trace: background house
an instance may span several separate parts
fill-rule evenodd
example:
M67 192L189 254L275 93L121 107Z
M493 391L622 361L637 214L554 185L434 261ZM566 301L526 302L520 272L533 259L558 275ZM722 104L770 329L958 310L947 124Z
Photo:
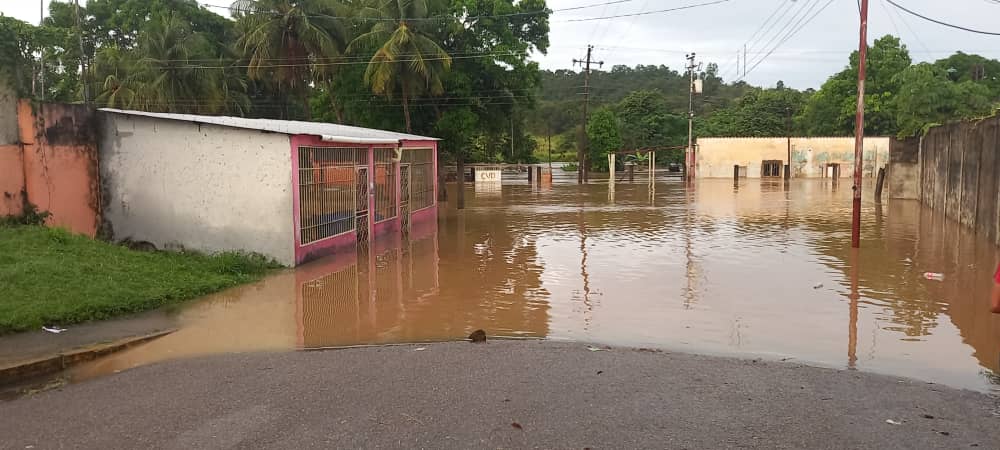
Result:
M778 137L774 138L698 138L696 156L697 164L695 173L698 178L734 178L734 167L739 167L740 177L755 178L780 178L784 176L784 166L788 164L789 143L791 147L791 177L796 178L848 178L853 176L855 139L851 137L791 138ZM874 177L880 167L885 167L889 158L890 137L870 137L864 139L863 176Z

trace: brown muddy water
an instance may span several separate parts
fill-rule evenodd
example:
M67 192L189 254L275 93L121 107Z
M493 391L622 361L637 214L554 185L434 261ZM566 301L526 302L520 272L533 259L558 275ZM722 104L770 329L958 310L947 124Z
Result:
M437 225L413 232L411 238L384 244L368 253L320 261L191 303L177 314L181 329L172 335L74 369L70 377L78 380L168 359L221 353L454 340L482 327L492 336L544 338L784 360L897 375L978 390L1000 387L1000 318L987 311L992 277L999 255L997 248L912 201L864 202L863 249L853 253L849 246L851 185L846 179L836 186L824 180L795 180L786 188L783 182L703 180L688 188L678 179L662 179L652 191L645 182L617 185L613 196L601 180L582 187L564 179L549 187L529 186L524 178L491 188L466 186L467 210L457 211L454 202L442 205ZM923 272L944 272L944 282L925 280Z

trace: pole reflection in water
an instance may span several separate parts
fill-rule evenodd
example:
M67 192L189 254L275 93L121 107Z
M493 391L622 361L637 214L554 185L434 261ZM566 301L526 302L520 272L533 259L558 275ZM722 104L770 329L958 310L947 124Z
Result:
M793 179L786 188L783 180L699 180L688 186L681 177L618 185L612 202L603 182L576 186L574 174L556 168L556 183L540 189L516 178L497 190L477 191L469 185L464 211L443 203L437 223L400 241L375 241L371 250L316 262L185 305L178 314L178 332L80 368L79 375L104 373L171 358L234 352L459 339L480 328L492 336L543 337L714 354L764 356L899 375L975 389L986 389L1000 370L1000 318L987 313L992 272L1000 255L995 246L915 202L889 201L878 207L869 195L864 201L863 246L855 255L849 250L851 193L826 179ZM923 272L944 272L943 282L924 280Z

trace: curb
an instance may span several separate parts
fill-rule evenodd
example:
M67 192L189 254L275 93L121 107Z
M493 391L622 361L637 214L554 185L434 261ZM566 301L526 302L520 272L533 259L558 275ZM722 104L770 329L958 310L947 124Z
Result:
M131 337L108 343L96 344L91 346L59 353L55 355L21 362L6 366L0 366L0 386L11 384L33 378L58 372L73 366L99 358L161 337L173 333L177 329L171 329L146 335Z

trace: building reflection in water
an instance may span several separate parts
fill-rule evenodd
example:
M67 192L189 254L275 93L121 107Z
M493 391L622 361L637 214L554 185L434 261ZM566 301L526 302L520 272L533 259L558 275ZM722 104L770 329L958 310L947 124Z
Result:
M890 201L880 206L866 197L861 250L850 251L850 191L823 180L763 181L702 180L693 185L666 179L651 188L645 180L617 185L611 201L606 183L576 186L574 177L563 184L538 187L524 183L481 192L469 186L468 209L442 208L437 223L369 251L316 262L191 303L180 310L176 333L85 367L84 372L103 373L165 359L218 353L460 339L479 328L493 336L544 337L640 347L657 347L712 354L765 355L912 377L978 389L1000 370L1000 319L987 311L993 269L1000 254L995 247L915 202ZM922 272L943 272L944 282L924 280Z

